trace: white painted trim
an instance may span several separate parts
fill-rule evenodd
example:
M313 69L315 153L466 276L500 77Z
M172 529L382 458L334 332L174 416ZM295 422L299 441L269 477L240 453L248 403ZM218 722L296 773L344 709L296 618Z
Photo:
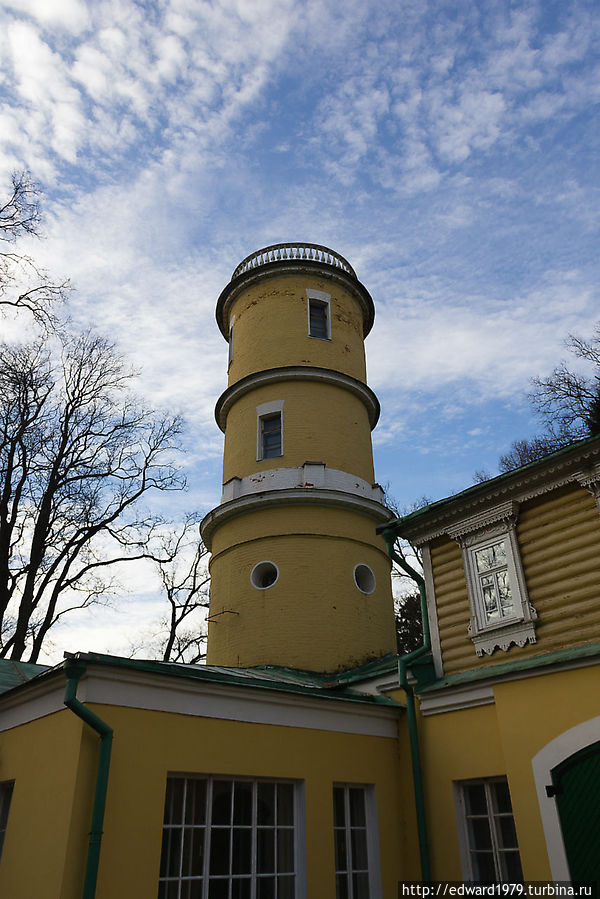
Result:
M547 796L545 787L551 783L551 771L561 762L585 747L600 740L600 716L584 722L564 732L550 742L534 756L531 762L535 781L538 800L552 877L554 880L570 882L570 873L563 840L556 800Z
M345 492L364 497L384 505L385 497L382 488L350 473L326 467L323 462L306 462L302 466L290 468L277 468L256 472L243 478L235 477L224 483L221 503L229 502L239 497L261 493L271 490L277 490L301 487L320 488Z
M379 418L380 408L376 395L364 382L338 371L305 365L307 366L288 366L256 372L245 377L228 387L217 401L215 409L215 418L220 429L224 432L226 428L227 415L235 402L248 393L259 388L289 381L317 381L347 390L361 400L367 411L371 428L375 427Z
M422 555L423 575L425 582L425 587L431 643L431 647L435 673L438 678L442 677L444 672L436 600L430 547L427 545L422 548Z
M223 523L247 512L265 508L270 505L281 506L286 505L316 505L343 508L367 516L379 524L387 523L393 517L393 513L380 503L361 496L343 492L338 490L299 487L288 489L269 490L261 493L244 496L221 504L206 515L200 526L201 535L205 545L210 551L214 532Z
M373 897L382 896L381 861L379 834L379 826L376 791L375 785L366 785L365 790L365 796L367 831L367 849L369 869L369 880L370 892Z
M442 713L492 704L495 702L493 686L485 683L485 685L471 685L451 690L445 690L438 693L430 693L419 696L420 709L423 716L428 716Z
M64 700L66 685L66 679L63 675L42 680L38 683L29 684L17 690L9 692L0 696L0 732L8 730L34 720L38 719L65 709Z
M199 717L320 730L324 731L397 738L397 721L402 707L375 707L360 703L343 702L319 697L248 686L232 685L137 671L120 667L111 668L89 664L78 688L78 698L83 702L173 713ZM20 723L56 711L55 702L49 706L37 705ZM61 704L65 685L62 680Z

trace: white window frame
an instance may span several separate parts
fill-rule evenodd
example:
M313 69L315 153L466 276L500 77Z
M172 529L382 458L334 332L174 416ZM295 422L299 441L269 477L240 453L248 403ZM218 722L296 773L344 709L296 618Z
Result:
M170 826L163 824L163 845L166 831L182 831L186 827L196 827L204 830L203 865L202 874L193 876L197 880L202 880L202 898L209 896L212 825L212 807L213 785L215 781L245 782L252 785L253 798L252 823L246 827L251 830L252 852L252 866L253 870L250 874L240 873L238 877L251 877L251 899L255 899L257 891L257 883L262 874L256 870L256 842L258 833L261 828L257 821L256 795L259 784L290 784L293 789L293 825L272 825L274 831L279 827L293 830L293 845L294 871L284 873L294 875L294 899L306 899L305 799L303 782L285 778L258 778L245 776L168 773L167 783L171 780L179 779L186 782L201 780L206 783L206 795L204 809L203 822L195 824L187 822ZM159 878L159 885L165 882L183 884L185 876L181 873L178 875ZM217 826L218 831L228 829L232 835L235 824ZM236 874L229 874L222 877L230 885L236 878ZM278 895L277 882L277 872L274 872L275 882L275 899ZM183 838L180 842L180 856L183 851ZM262 876L271 876L268 872Z
M336 783L332 787L344 790L345 819L344 828L346 840L346 859L350 860L352 856L351 845L351 830L349 808L349 789L358 789L363 791L365 803L365 813L367 848L368 879L370 899L377 899L382 893L377 808L375 786L371 784L355 783ZM348 883L347 899L354 899L353 887L350 873ZM348 869L338 872L334 857L334 868L335 874L342 873L348 874ZM332 803L334 800L334 794L332 789Z
M486 817L489 825L492 844L492 850L496 875L496 882L503 882L499 856L504 850L500 845L498 830L497 819L503 817L511 817L514 823L514 811L511 798L511 813L494 811L491 784L501 782L505 782L508 788L508 781L506 775L497 777L483 778L454 782L453 787L459 844L459 849L463 879L467 882L474 882L475 876L473 871L471 846L469 836L467 807L465 796L465 787L483 785L485 790L487 813ZM517 840L517 849L520 857L520 851Z
M262 461L266 458L270 459L275 458L281 458L284 454L283 408L284 404L284 400L277 400L261 404L256 407L257 419L257 461ZM263 429L262 424L263 420L279 413L280 417L281 437L281 453L277 456L264 457L263 453Z
M512 644L522 647L527 643L536 643L535 626L537 614L528 597L524 573L521 561L516 530L517 508L512 502L497 511L502 520L490 521L491 515L485 524L465 534L473 524L482 524L476 521L463 522L460 527L454 528L451 536L459 542L462 550L465 575L470 608L469 636L474 644L477 656L489 655L496 649L507 651ZM489 622L487 618L479 574L476 565L476 552L501 541L505 544L507 563L506 568L514 606L514 614L509 617Z
M308 336L316 339L327 340L331 340L331 311L330 294L311 288L306 288L307 300L308 330ZM311 334L310 313L311 303L313 301L325 308L326 338Z

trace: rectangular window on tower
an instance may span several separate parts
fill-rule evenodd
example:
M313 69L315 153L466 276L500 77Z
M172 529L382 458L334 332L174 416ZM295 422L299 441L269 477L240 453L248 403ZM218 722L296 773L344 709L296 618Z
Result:
M326 340L331 339L330 296L322 291L311 290L307 290L308 312L308 333L310 337Z

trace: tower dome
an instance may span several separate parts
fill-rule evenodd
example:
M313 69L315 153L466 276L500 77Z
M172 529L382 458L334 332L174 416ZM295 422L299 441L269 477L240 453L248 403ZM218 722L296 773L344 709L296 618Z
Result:
M211 594L207 658L208 664L230 666L277 665L325 672L352 667L395 650L395 635L389 561L383 541L375 533L376 526L391 518L380 487L374 483L371 434L379 415L379 402L366 383L364 339L373 324L373 301L345 258L327 248L306 243L272 245L243 259L218 299L216 314L219 327L229 346L228 387L216 403L216 419L225 434L222 501L202 521L201 533L211 555Z

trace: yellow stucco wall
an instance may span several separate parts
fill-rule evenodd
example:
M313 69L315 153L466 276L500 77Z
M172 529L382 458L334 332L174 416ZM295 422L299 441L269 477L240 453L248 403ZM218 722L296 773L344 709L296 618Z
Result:
M341 509L319 506L314 508L273 506L226 522L215 533L211 563L211 616L218 615L209 622L208 664L243 666L268 663L324 671L357 665L395 650L395 631L390 580L390 563L383 541L376 535L373 521L365 516ZM274 562L279 570L279 580L267 590L256 590L249 581L253 566L264 560ZM376 575L376 590L371 594L363 594L354 584L354 566L368 564ZM224 610L237 612L217 615Z
M404 833L411 813L404 800L404 777L399 765L397 739L361 736L290 727L263 725L92 704L91 708L115 730L96 899L152 899L157 893L166 777L169 772L295 779L305 784L307 897L335 898L332 789L334 783L374 784L376 790L384 899L395 899L398 879L416 877L411 838ZM79 899L87 842L91 796L90 782L95 776L95 758L81 753L81 770L77 769L81 739L80 723L67 711L2 734L3 773L15 778L15 793L0 872L0 895L16 899ZM69 841L70 811L75 807L78 837ZM87 782L87 795L73 793L78 778Z
M275 367L294 365L307 365L335 369L363 381L366 379L362 315L358 302L334 281L303 275L266 277L249 287L232 304L229 324L234 320L233 361L229 369L229 384L251 373ZM330 294L331 326L331 341L308 337L307 287Z
M444 672L450 674L464 670L532 657L540 654L600 641L600 614L598 610L598 596L600 592L600 516L594 499L589 492L578 486L567 486L523 504L517 527L517 536L530 600L538 615L536 626L536 644L521 647L511 646L507 652L496 650L491 657L477 658L474 647L467 634L470 615L461 551L457 543L449 538L441 538L432 543L431 554Z
M223 482L234 476L243 477L263 470L299 467L307 461L323 462L327 467L351 473L372 484L374 477L370 425L366 407L359 398L347 390L323 382L307 381L282 381L249 392L235 402L228 414L225 438ZM283 401L282 419L283 425L283 456L257 462L257 406L273 401Z
M494 704L430 715L421 719L421 745L427 805L433 879L460 879L464 876L460 865L453 783L471 779L507 776L525 880L546 880L552 878L532 768L532 759L546 745L572 727L597 716L600 691L600 666L594 666L517 679L497 684L494 688Z
M85 836L89 831L97 760L97 741L92 733L83 729L82 724L72 713L65 711L42 718L0 735L0 781L15 780L0 868L0 896L12 899L79 899L85 864L84 847L88 846Z

